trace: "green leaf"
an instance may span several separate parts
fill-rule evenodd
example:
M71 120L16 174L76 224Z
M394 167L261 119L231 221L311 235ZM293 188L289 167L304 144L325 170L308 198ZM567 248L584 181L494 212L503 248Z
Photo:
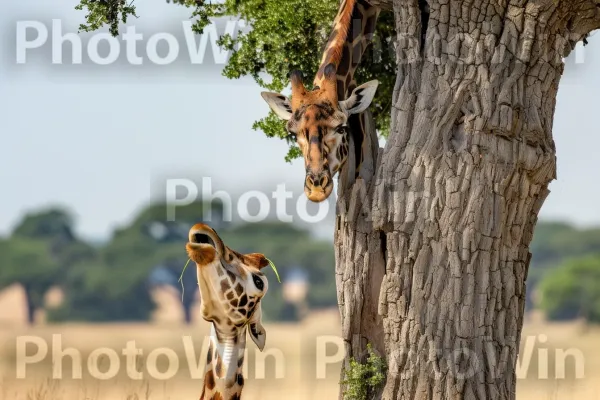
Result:
M269 259L267 259L271 267L276 275L278 282L281 283L281 281L277 270L273 262Z

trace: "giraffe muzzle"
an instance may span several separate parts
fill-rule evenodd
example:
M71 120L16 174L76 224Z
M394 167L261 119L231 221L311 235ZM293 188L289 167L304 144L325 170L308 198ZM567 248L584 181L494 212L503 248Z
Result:
M316 202L321 202L327 199L331 193L333 188L333 182L330 175L328 171L325 171L317 174L307 173L305 183L305 193L309 200Z
M195 224L190 230L186 247L189 257L200 266L206 265L212 262L214 259L222 257L225 251L225 247L222 241L215 231L207 225L201 224Z

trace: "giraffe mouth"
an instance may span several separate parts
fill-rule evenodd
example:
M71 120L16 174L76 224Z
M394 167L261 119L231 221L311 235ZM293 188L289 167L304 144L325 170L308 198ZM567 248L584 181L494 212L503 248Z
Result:
M305 187L305 193L307 198L313 202L317 203L325 201L330 195L333 188L333 184L324 188L311 188Z
M206 234L202 233L194 233L191 238L190 244L206 244L210 245L214 248L216 249L216 245L214 241Z
M215 247L206 244L192 243L187 243L186 248L189 258L196 263L199 267L203 267L211 264L218 257Z
M216 259L220 258L214 240L204 233L197 232L190 235L190 239L186 246L188 255L199 267L207 266L213 263Z

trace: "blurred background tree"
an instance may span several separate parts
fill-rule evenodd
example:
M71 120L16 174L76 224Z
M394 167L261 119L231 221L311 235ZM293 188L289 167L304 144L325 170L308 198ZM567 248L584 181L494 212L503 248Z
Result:
M552 320L568 320L580 318L590 322L600 323L600 255L573 259L563 264L553 273L546 276L540 284L541 307L545 312L548 318Z
M195 268L188 268L179 282L187 257L185 249L189 228L194 224L205 219L205 210L211 209L212 225L231 248L244 253L262 252L275 263L283 281L297 269L303 271L307 285L312 286L305 304L311 308L336 306L333 250L329 242L317 240L308 232L288 224L268 221L250 224L236 224L224 222L222 205L216 202L211 204L196 203L177 208L176 221L167 221L167 206L163 203L153 203L142 209L130 224L117 228L108 242L94 246L77 237L72 214L62 208L51 208L28 214L17 225L10 237L0 240L0 289L18 283L25 290L28 306L28 320L33 323L36 310L45 309L44 297L51 288L60 288L63 294L60 306L45 310L49 321L144 321L150 319L157 306L152 297L152 289L168 287L176 296L186 322L192 322L192 308L198 300L196 273ZM283 287L268 270L270 284L269 301L263 304L266 319L296 320L301 317L296 306L284 298Z
M29 213L19 221L10 236L0 240L0 289L18 283L23 288L27 301L27 320L34 323L36 310L45 309L44 297L51 288L61 288L63 299L59 307L46 309L49 321L144 321L150 319L157 306L151 292L158 288L168 288L175 296L187 323L193 320L192 309L199 299L195 268L188 268L178 282L187 259L184 247L190 226L205 219L205 210L210 210L213 225L229 247L243 253L262 252L274 262L282 278L282 284L278 283L274 275L269 270L269 301L263 304L266 320L295 321L301 319L305 311L336 306L336 299L333 250L330 241L316 240L309 232L291 224L268 220L260 223L244 224L224 222L222 205L217 202L211 204L196 203L177 208L176 221L168 222L165 203L154 203L142 208L129 225L116 228L110 240L101 245L93 245L78 237L75 231L75 218L67 209L56 207ZM532 257L527 284L528 310L541 309L552 320L583 318L592 322L600 322L600 228L579 229L567 223L541 221L537 226L532 245ZM298 304L285 290L300 291L305 298Z
M217 204L193 203L187 206L178 208L176 221L168 221L166 212L168 207L163 203L154 203L141 210L129 225L116 229L108 243L98 249L97 256L93 262L83 263L72 269L67 277L65 301L60 308L50 311L49 318L54 321L68 320L111 321L119 320L138 321L149 320L156 306L151 295L151 289L163 285L170 285L181 294L181 287L177 280L187 258L184 247L189 227L201 220L205 209L211 207L217 221L222 208ZM186 273L184 283L188 295L194 296L196 283L194 274ZM191 319L191 308L194 298L184 297L184 301L180 301L188 323Z
M22 286L26 297L27 306L27 321L32 324L35 318L35 311L43 306L43 299L45 292L58 282L61 271L60 265L51 255L48 243L40 240L17 238L0 241L0 289L13 284L18 283Z
M579 229L570 224L562 222L548 222L540 221L536 227L531 247L532 258L527 279L527 299L526 306L529 311L536 306L534 299L540 283L543 279L557 273L568 259L585 257L595 255L600 255L600 228Z
M67 276L72 267L77 264L93 258L95 254L95 249L84 241L77 239L73 231L74 223L74 218L68 210L61 208L50 208L27 214L16 226L9 239L0 241L0 288L17 283L21 284L25 293L27 304L27 320L33 324L36 310L43 307L44 295L52 286L63 287Z

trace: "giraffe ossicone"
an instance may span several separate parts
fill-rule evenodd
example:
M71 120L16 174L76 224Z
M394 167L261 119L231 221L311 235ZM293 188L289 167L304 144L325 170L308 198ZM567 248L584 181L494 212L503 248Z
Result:
M267 258L261 253L241 254L227 247L213 229L204 224L196 224L189 230L189 240L186 247L189 258L196 263L198 283L201 297L201 314L203 319L211 323L211 333L204 378L204 385L200 400L239 400L245 382L242 372L247 332L261 351L265 348L266 332L262 324L261 301L268 289L267 277L260 271L269 264Z
M323 53L321 64L314 80L314 88L308 91L302 81L302 74L296 71L290 74L292 94L290 99L280 93L262 92L262 96L276 115L287 122L286 127L289 134L294 137L304 157L306 172L304 188L306 196L313 202L321 202L328 198L333 188L333 178L347 160L349 152L349 136L351 132L355 140L355 146L360 152L357 162L357 173L363 160L364 126L362 114L372 102L379 82L375 79L356 87L354 80L354 73L364 52L371 41L380 9L372 5L366 0L343 0L333 24L333 30Z

